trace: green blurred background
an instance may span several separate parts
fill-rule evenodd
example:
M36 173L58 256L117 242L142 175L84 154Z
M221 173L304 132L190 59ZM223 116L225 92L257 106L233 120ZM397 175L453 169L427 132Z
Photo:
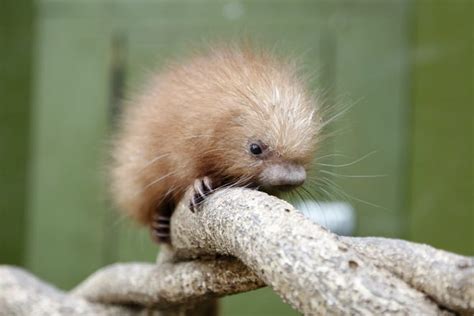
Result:
M345 190L357 212L357 235L373 235L405 238L463 254L474 255L473 162L473 32L474 9L472 0L413 0L309 1L302 0L208 1L131 1L2 0L0 9L0 262L22 266L59 287L69 289L100 267L116 261L153 261L157 250L146 233L108 207L102 161L118 100L142 83L147 74L169 58L207 41L251 37L278 51L302 56L309 73L316 74L315 86L324 88L330 103L357 103L333 128L341 131L329 141L329 152L343 154L326 159L326 163L345 164L374 151L359 163L332 171L352 175L386 174L375 178L358 178L334 176L333 180ZM265 289L223 299L223 315L296 315L269 290ZM381 206L370 206L361 200Z

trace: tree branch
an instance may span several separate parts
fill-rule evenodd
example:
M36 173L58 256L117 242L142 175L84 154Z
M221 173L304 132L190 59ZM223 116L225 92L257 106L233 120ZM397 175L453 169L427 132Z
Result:
M160 255L158 265L141 263L123 264L115 264L102 269L93 274L72 291L72 294L97 302L108 304L134 304L161 309L168 309L185 304L190 305L208 299L252 290L265 286L263 282L245 266L235 258L226 257L215 259L206 259L197 261L179 262L173 262L166 248Z
M351 238L342 239L308 220L288 203L260 192L241 189L218 192L206 201L202 211L192 214L184 207L178 208L172 220L172 240L177 256L186 258L198 256L202 253L217 253L231 255L238 258L279 294L282 299L304 314L322 313L349 314L357 313L364 314L396 313L419 314L436 314L441 312L438 306L430 299L384 269L379 267L366 255L351 248L348 242ZM468 294L463 306L472 306L473 296ZM461 279L468 280L469 273L464 273ZM446 301L436 303L447 307ZM416 265L406 262L407 267ZM426 273L430 273L429 264Z
M29 273L21 269L4 265L0 265L0 315L5 316L26 316L33 315L38 316L61 315L98 315L111 316L116 315L131 316L138 315L137 309L130 307L115 305L110 305L98 304L77 296L69 295L52 286L45 283Z
M440 305L459 312L474 313L474 258L465 257L434 248L430 246L396 239L365 237L340 237L348 246L365 255L378 267L387 269L419 291L424 292Z
M212 298L254 289L266 284L272 287L282 299L304 314L444 314L451 313L443 308L467 314L474 314L474 260L418 244L393 239L339 237L307 219L287 203L261 192L237 188L216 192L205 201L200 211L192 213L182 203L172 217L172 248L163 249L157 264L117 264L98 270L68 295L39 281L31 275L12 267L0 267L0 310L13 315L29 315L28 311L48 311L63 315L77 315L89 313L135 315L146 310L181 311Z

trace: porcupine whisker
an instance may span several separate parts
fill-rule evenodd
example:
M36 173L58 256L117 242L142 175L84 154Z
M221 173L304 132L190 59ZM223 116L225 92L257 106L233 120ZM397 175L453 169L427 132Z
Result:
M315 187L314 189L313 187L313 194L315 197L316 198L315 201L316 202L319 204L320 201L323 200L327 200L328 198L324 196L322 192L319 191L319 187Z
M221 148L213 148L215 149L211 149L201 153L199 153L199 157L204 157L210 153L218 152L223 151L221 152L225 152L225 150Z
M316 162L316 164L321 166L339 168L351 166L358 163L371 156L377 152L376 150L373 151L349 163L334 165L330 164L320 163Z
M329 119L333 116L342 112L347 112L347 110L348 104L341 102L332 102L332 105L328 105L330 104L325 99L329 98L330 91L326 91L327 95L324 96L325 100L322 100L322 105L320 109L319 110L323 123Z
M342 116L346 114L356 106L362 99L363 98L358 98L360 99L352 100L349 102L343 102L345 103L338 102L334 102L334 106L327 106L320 112L324 115L327 113L333 114L325 119L323 119L323 123L324 124L320 125L320 130L324 128L328 125L335 121Z
M321 178L321 179L326 181L337 192L343 196L344 196L346 201L350 202L351 200L359 202L373 207L382 209L388 211L388 209L387 208L368 201L363 200L348 194L341 187L331 180L327 178Z
M333 197L335 195L330 194L328 191L329 195L322 190L319 189L324 189L324 185L321 185L323 186L317 188L317 192L320 197L321 200L325 202L332 201L336 201L341 200Z
M108 226L115 227L116 227L127 219L127 218L126 214L119 213L118 216L114 216L114 218L111 225Z
M355 197L346 193L344 194L347 195L350 200L354 200L358 202L362 203L366 205L371 206L375 208L381 209L387 211L391 211L387 208L382 206L365 200L358 198Z
M318 188L327 196L327 200L332 201L336 201L339 199L336 196L322 187ZM347 198L343 198L344 202L346 199Z
M318 140L317 140L319 144L323 144L337 136L341 136L348 135L346 134L352 130L348 127L339 127L338 129L332 130L329 132L321 133L318 138Z
M305 210L310 210L307 203L308 203L308 200L312 200L310 201L317 203L320 207L321 209L321 205L319 201L313 197L313 195L307 191L303 190L303 192L302 192L299 190L295 190L295 191L299 197L300 200L303 204L305 208ZM327 222L325 214L323 212L324 220L324 224L327 224ZM309 195L309 199L308 198Z
M304 204L305 211L306 210L310 209L308 208L307 199L304 195L300 190L295 190L295 193L299 196L299 200Z
M194 135L190 136L181 138L184 140L187 140L197 138L215 138L214 136L210 135Z
M320 179L313 179L309 178L307 182L311 187L314 192L315 193L321 195L317 198L327 199L331 197L327 195L323 195L321 192L317 191L320 190L325 184L321 182L317 181Z
M219 190L227 190L236 187L241 187L241 185L247 182L252 178L248 176L248 177L237 179L236 181L225 184L213 189L212 192L215 192ZM248 187L250 184L246 185L242 187Z
M326 193L327 199L325 200L330 201L336 201L341 200L337 198L337 195L333 194L330 192L324 189L324 187L320 187L321 190ZM326 214L327 213L323 211L322 213L324 217L325 224L327 224ZM337 211L335 215L339 217ZM343 198L343 202L344 201L347 199Z
M312 195L314 194L310 191L304 186L303 185L300 189L304 192L306 192L306 193L312 200L316 200L316 197Z
M167 192L156 202L156 206L157 208L159 204L166 200L166 198L170 196L174 191L174 190L178 189L174 186L173 186L169 188L168 188Z
M228 184L222 185L216 188L210 190L207 194L208 195L209 195L217 191L223 190L222 191L230 189L236 187L240 187L245 188L249 186L250 184L245 185L241 185L244 183L249 180L250 180L250 177L247 178L249 179L239 179L236 181ZM205 202L205 200L202 200L195 204L198 206Z
M316 190L319 190L323 192L322 197L326 200L332 200L336 201L342 198L346 202L347 198L339 194L339 198L335 195L324 189L324 187L329 188L327 189L332 189L336 190L337 188L324 181L327 179L323 178L320 177L316 179L310 179L309 182L313 185Z
M168 177L173 175L177 172L175 171L173 172L171 172L165 175L160 177L149 183L145 186L144 185L143 191L154 185Z
M302 191L303 189L312 199L320 208L322 210L323 208L319 200L315 198L311 192L307 191L308 190L304 187L302 187ZM328 223L326 215L326 212L322 211L324 212L321 212L323 216L323 219L324 223L319 223L322 224L324 225L322 226L327 226Z
M316 185L324 185L329 188L335 188L337 185L331 181L326 177L317 177L319 178L309 180L310 182L315 184Z
M336 136L339 136L344 135L349 131L352 129L348 126L343 127L339 126L338 129L334 130L328 130L330 124L334 123L334 121L330 121L322 123L325 125L319 127L319 135L318 140L322 141L326 141L327 139L331 139Z
M298 190L294 190L294 192L298 197L300 201L304 201L304 197L302 196L300 191Z
M320 170L320 172L326 174L337 177L348 178L379 178L386 177L389 176L385 174L375 175L354 175L340 174L326 170Z
M344 154L340 153L330 153L332 154L322 155L324 156L319 156L316 158L321 159L322 159L334 157L341 157L348 158L348 156Z
M143 171L147 168L149 167L163 158L164 158L170 155L170 153L164 153L166 154L159 155L153 158L147 162L141 168L137 170L137 177L139 173Z
M221 189L227 190L236 187L247 187L251 185L252 184L248 183L251 178L250 176L246 176L248 177L240 178L237 181L229 183L228 185L222 186L221 185ZM248 184L245 184L246 183Z

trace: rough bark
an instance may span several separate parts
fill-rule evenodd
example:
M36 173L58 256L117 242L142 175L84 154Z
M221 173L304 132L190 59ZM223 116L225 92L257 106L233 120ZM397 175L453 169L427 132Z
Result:
M348 246L365 255L377 266L390 271L416 289L425 293L441 305L450 309L468 314L474 313L474 259L439 250L427 245L414 243L402 240L370 237L361 238L353 237L340 237Z
M0 267L0 315L5 316L28 315L42 316L59 315L98 315L111 316L115 315L132 316L140 315L140 311L132 307L128 307L116 305L105 305L91 302L81 297L69 295L43 282L24 270L17 268L4 265Z
M214 259L206 259L197 261L177 262L168 259L164 260L161 252L158 265L141 263L121 264L111 265L96 272L74 289L71 293L77 296L83 297L91 301L109 304L132 304L162 309L176 308L185 303L189 305L213 298L253 290L266 285L244 265L235 258L225 257Z
M158 265L149 263L130 263L114 264L97 271L68 294L43 282L24 270L4 265L0 267L0 315L142 315L210 315L208 308L215 308L214 298L252 290L265 285L261 280L237 259L226 257L209 260L176 263L162 260L163 256L160 256L161 261ZM196 310L204 307L207 309L198 314Z
M260 192L242 190L218 192L205 203L202 211L191 214L183 207L178 209L172 220L172 240L177 255L187 258L212 253L226 254L237 257L280 295L282 299L304 314L423 314L439 314L442 310L431 300L386 270L378 267L365 255L351 248L337 236L307 219L289 204Z
M450 314L449 310L467 314L474 314L474 259L449 253L423 245L392 239L339 237L307 219L287 203L263 193L244 189L233 189L218 192L209 197L198 212L192 213L181 204L172 217L172 240L174 249L165 249L156 265L139 263L111 265L96 272L68 295L41 282L34 277L16 268L0 266L0 315L46 315L85 315L90 314L119 315L155 314L157 309L162 310L161 314L176 315L203 302L212 302L212 298L254 289L266 284L270 286L287 302L303 314L421 314L425 315Z

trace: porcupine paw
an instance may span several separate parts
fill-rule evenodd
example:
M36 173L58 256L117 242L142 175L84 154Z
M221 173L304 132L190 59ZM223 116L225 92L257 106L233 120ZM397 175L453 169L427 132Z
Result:
M153 239L158 243L169 243L170 241L170 220L171 216L167 215L162 215L158 212L155 212L152 218L151 231Z
M191 187L192 192L189 205L190 210L194 213L197 209L198 211L200 206L207 196L213 192L211 181L209 177L202 177L204 178L196 179L194 182L192 188Z

